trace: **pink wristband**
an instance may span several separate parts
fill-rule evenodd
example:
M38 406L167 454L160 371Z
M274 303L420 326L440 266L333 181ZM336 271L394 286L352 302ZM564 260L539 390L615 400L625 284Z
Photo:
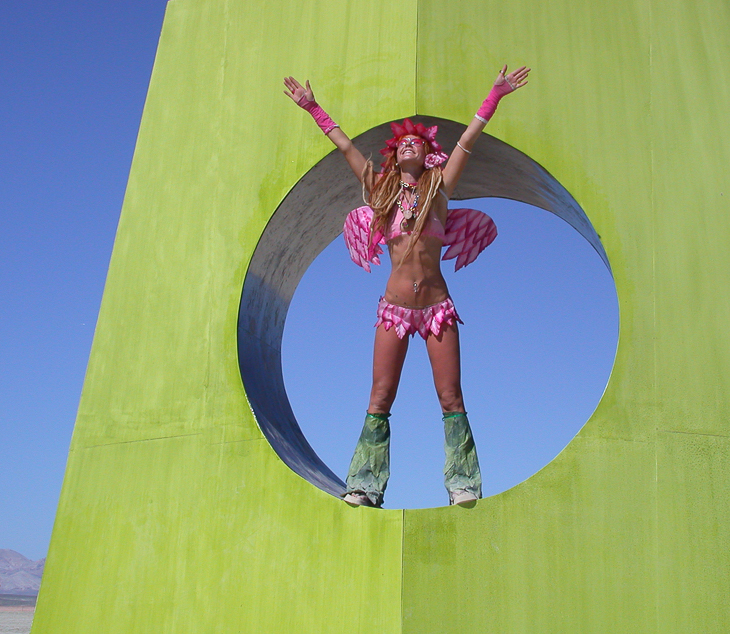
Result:
M510 84L506 81L502 84L493 86L489 94L479 109L475 116L477 118L486 124L491 118L496 110L500 99L514 90Z
M317 124L325 135L329 134L334 128L339 127L317 103L316 101L308 100L304 94L297 103L302 108L310 113Z

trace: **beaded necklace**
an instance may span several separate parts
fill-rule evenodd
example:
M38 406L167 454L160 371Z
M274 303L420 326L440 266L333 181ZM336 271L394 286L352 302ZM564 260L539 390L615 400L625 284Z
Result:
M411 220L417 220L419 212L418 208L419 196L416 184L412 184L401 181L401 192L396 201L398 207L402 213L403 219L401 222L401 230L405 233L411 233L407 229L406 225ZM410 204L406 206L403 205L406 190L413 193L413 197Z

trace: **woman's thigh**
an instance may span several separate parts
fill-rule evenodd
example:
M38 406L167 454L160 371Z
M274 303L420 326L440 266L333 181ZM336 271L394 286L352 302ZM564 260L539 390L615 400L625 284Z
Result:
M464 407L461 386L460 349L458 326L454 323L445 327L437 338L431 335L427 338L426 343L433 374L436 391L444 411L463 411Z
M382 325L376 329L373 362L373 383L369 411L374 412L388 413L395 398L409 343L409 335L400 340L393 328L386 330Z

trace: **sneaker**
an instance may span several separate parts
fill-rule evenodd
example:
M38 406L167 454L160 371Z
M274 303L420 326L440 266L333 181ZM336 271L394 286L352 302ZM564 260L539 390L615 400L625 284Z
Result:
M354 491L345 495L343 499L349 504L354 505L362 506L373 507L374 505L370 499L365 493L358 491Z
M458 489L450 492L449 491L450 505L458 505L476 501L478 498L474 493L467 491L463 489Z

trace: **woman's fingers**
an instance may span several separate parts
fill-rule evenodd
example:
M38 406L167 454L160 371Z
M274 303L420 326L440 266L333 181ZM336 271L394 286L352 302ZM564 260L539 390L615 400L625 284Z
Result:
M520 69L520 71L516 71L515 73L511 74L515 81L520 82L526 79L528 75L530 69Z
M506 78L507 80L514 89L520 88L528 83L527 80L528 75L531 69L524 66L509 74Z
M309 101L314 101L314 96L308 79L306 82L306 88L301 85L294 77L290 76L284 78L284 83L286 90L283 92L298 105L303 96Z
M297 80L290 76L284 78L284 83L287 88L293 93L298 89L302 89L302 87Z
M288 81L290 85L294 87L295 88L302 88L301 84L294 78L291 76L287 78L285 78L285 82Z
M502 69L498 72L498 75L494 83L495 86L498 86L504 84L506 80L506 76L505 74L507 69L507 65L505 64Z
M305 93L305 90L297 80L291 76L284 78L284 84L287 90L284 91L285 94L290 97L293 101L297 102L303 93ZM309 83L307 80L307 89L310 93L312 89L309 89Z
M292 85L288 82L286 78L285 77L284 84L286 89L282 92L286 95L293 100L296 101L295 97L294 96L294 90Z
M298 101L304 94L310 101L313 100L313 93L308 79L306 82L306 88L300 84L297 80L292 77L284 78L285 85L290 92L294 100Z

